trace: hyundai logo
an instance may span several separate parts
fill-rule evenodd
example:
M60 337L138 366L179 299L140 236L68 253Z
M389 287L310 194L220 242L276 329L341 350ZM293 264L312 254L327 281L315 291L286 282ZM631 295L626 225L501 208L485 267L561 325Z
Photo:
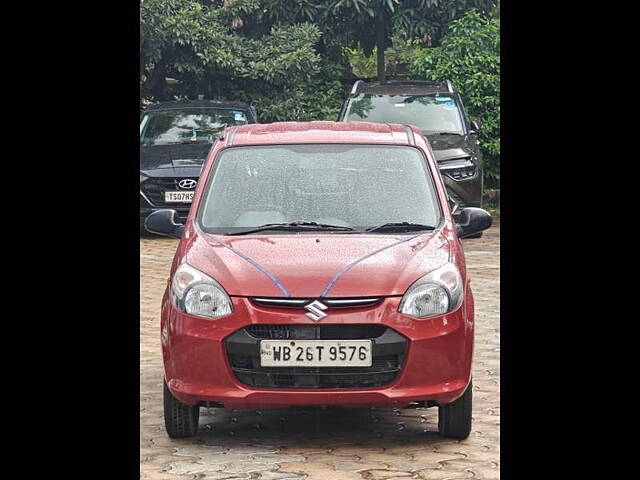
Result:
M328 307L319 301L316 300L311 303L303 307L309 311L309 313L304 314L313 321L317 321L327 316L328 315L322 311L328 309Z
M197 184L197 181L192 179L183 179L178 182L179 189L180 188L186 190L190 190L195 188Z

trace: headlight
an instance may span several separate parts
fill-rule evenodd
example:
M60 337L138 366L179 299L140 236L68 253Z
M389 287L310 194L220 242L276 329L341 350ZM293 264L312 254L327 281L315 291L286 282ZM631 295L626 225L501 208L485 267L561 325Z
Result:
M400 302L399 312L419 318L425 318L446 313L457 308L461 302L463 289L461 276L456 266L452 263L448 263L419 279L410 286Z
M140 174L140 183L142 183L147 180L148 180L149 177L146 176L142 174Z
M173 305L183 312L193 315L213 319L218 318L229 314L233 312L232 304L229 297L222 286L213 279L196 269L183 262L177 269L172 280L172 299Z
M474 177L476 173L476 166L468 157L457 159L449 160L439 164L439 168L442 173L456 180L462 180Z

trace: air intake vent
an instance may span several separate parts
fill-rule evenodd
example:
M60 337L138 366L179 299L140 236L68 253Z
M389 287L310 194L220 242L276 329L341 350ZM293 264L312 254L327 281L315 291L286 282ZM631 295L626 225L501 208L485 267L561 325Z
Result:
M383 325L336 324L332 325L261 325L249 325L237 331L225 340L225 346L231 369L238 380L247 386L261 388L345 389L356 388L378 388L392 383L401 370L408 343L406 338L393 330ZM260 339L334 339L371 339L373 343L372 367L262 367L260 357Z

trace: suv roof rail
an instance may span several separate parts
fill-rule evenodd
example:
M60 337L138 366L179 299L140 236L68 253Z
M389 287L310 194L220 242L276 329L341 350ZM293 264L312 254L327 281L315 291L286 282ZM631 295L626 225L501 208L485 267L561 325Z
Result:
M361 80L357 80L354 84L351 91L351 94L355 94L357 90L358 85L363 81Z
M450 80L447 80L447 86L450 93L454 93L454 89Z

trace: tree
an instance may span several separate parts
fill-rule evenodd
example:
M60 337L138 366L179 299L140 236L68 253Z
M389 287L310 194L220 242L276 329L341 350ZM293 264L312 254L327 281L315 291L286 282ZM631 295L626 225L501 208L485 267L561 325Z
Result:
M199 0L142 0L140 12L141 41L140 45L141 69L145 76L153 97L157 100L165 99L166 76L178 77L186 85L211 91L211 80L222 77L258 79L273 83L288 83L308 78L319 71L320 58L315 49L320 33L318 27L309 23L299 23L283 26L274 25L258 37L247 36L238 31L243 25L242 17L260 12L261 4L260 0L226 0L222 3Z
M490 186L495 186L499 183L500 161L500 21L495 18L488 18L473 10L451 24L441 46L433 48L426 48L416 51L413 69L414 76L435 80L451 80L462 97L469 114L481 120L480 140L485 162L485 178Z
M325 1L311 0L141 0L141 102L146 103L174 98L195 98L199 93L211 98L239 100L254 104L262 121L307 120L336 120L346 90L339 80L344 76L347 63L329 59L318 26L308 20L321 15Z
M346 46L356 43L362 48L366 56L370 56L375 46L377 57L377 76L380 81L385 81L385 50L390 46L393 34L397 33L408 39L421 38L428 44L438 44L443 31L449 23L473 7L483 11L494 6L496 0L329 0L325 23L333 33L339 37Z

